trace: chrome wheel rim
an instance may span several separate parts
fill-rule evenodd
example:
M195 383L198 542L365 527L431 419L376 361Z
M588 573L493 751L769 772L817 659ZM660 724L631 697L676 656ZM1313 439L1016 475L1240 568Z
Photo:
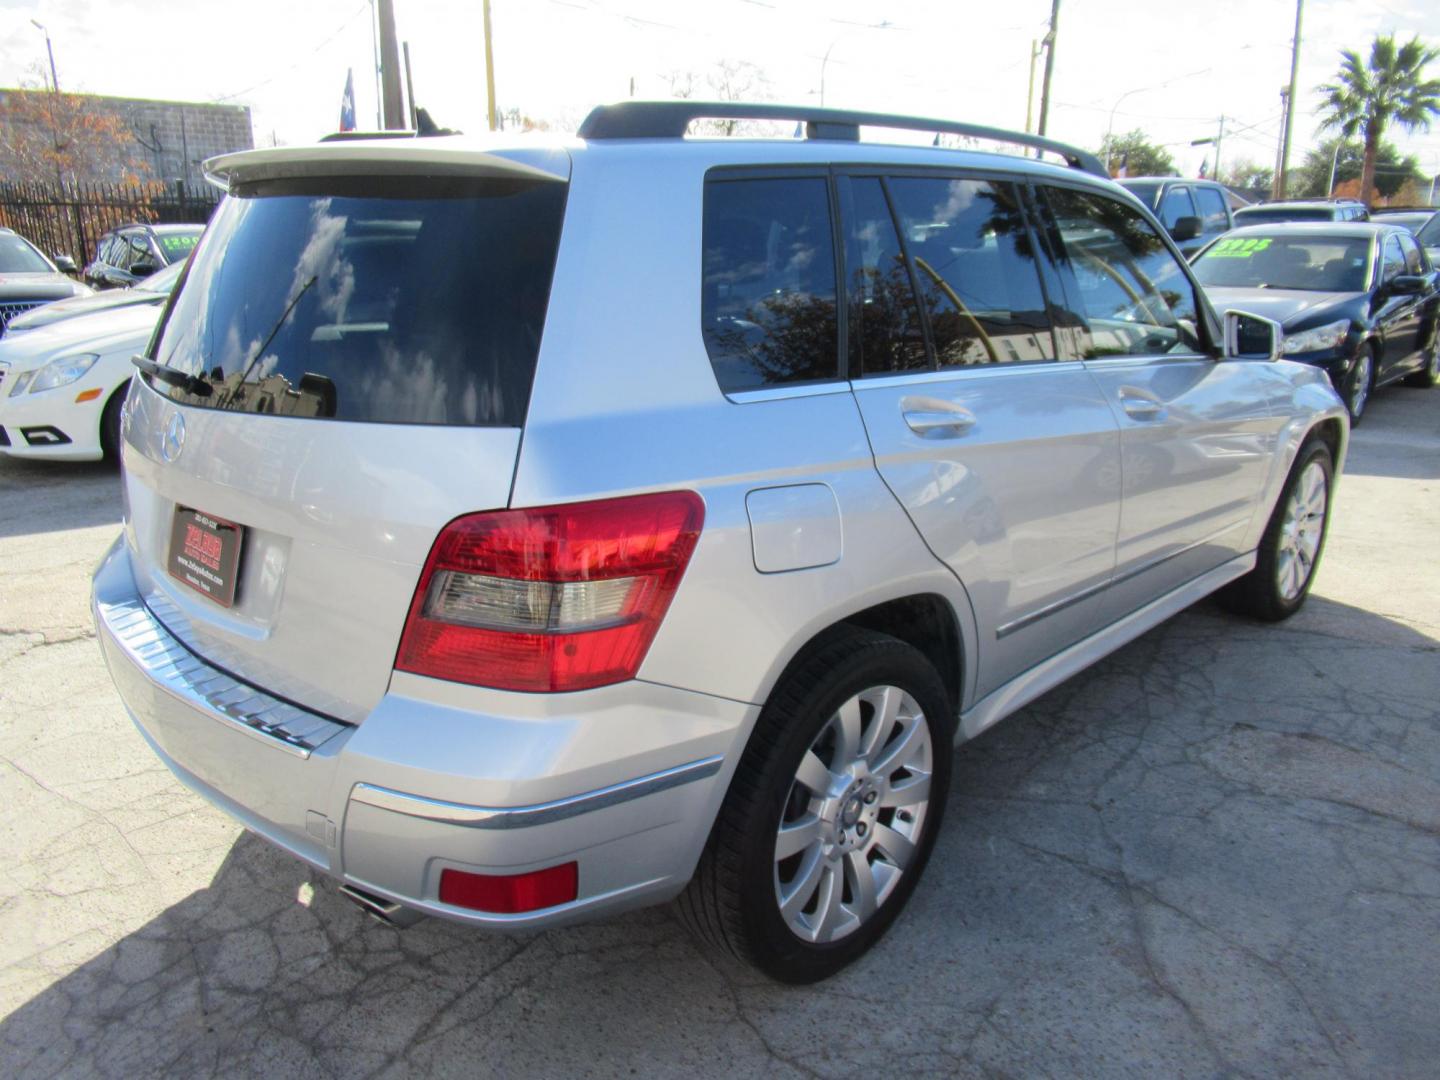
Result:
M1352 416L1357 417L1361 415L1368 399L1370 382L1371 366L1371 360L1368 354L1362 354L1357 360L1352 377L1349 406Z
M803 756L788 793L775 838L773 879L776 902L787 927L805 942L824 943L844 938L865 924L893 892L913 862L926 822L934 760L932 742L925 716L915 699L899 687L876 686L852 696L831 716Z
M1276 570L1276 583L1282 598L1287 602L1295 599L1303 590L1313 571L1323 535L1326 511L1326 475L1318 461L1312 461L1303 470L1287 502L1279 538L1279 549Z

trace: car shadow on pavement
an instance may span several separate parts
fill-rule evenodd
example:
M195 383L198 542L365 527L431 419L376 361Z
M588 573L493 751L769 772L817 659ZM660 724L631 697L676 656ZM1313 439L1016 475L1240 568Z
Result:
M109 462L72 463L24 460L0 455L0 538L120 523L123 503L119 470Z
M210 882L69 972L0 1021L0 1057L8 1076L261 1075L852 1075L864 1071L961 1075L1424 1075L1440 1053L1433 902L1440 893L1440 734L1433 720L1440 695L1440 643L1379 616L1317 597L1300 616L1278 628L1235 619L1204 603L1141 638L959 750L949 813L925 881L885 941L859 963L817 988L783 988L703 954L663 907L572 928L507 938L429 919L403 932L371 921L314 871L249 834L240 834Z

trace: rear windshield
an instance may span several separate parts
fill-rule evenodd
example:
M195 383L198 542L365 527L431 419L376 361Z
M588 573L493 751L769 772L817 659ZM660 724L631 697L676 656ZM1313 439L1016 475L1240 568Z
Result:
M1329 207L1273 207L1245 207L1235 212L1236 225L1296 221L1329 221L1335 218L1335 212Z
M1121 181L1121 185L1134 195L1148 208L1153 209L1157 193L1161 186L1160 182L1150 181Z
M523 425L558 246L566 184L544 181L439 177L358 177L264 182L239 187L226 197L204 235L159 334L153 359L198 379L180 387L149 376L154 389L190 405L246 412L356 421L488 426Z

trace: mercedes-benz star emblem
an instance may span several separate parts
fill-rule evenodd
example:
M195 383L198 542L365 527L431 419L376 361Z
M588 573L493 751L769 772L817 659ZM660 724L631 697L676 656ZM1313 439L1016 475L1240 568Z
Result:
M172 415L161 441L161 453L166 463L172 463L178 459L183 449L185 438L185 424L182 413L177 412Z

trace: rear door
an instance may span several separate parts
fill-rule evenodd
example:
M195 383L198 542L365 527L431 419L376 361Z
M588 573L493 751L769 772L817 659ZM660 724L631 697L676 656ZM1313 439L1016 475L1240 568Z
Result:
M1119 617L1239 554L1270 463L1280 420L1271 414L1269 388L1272 365L1265 362L1219 361L1207 354L1195 285L1157 230L1128 204L1095 191L1051 184L1040 190L1049 228L1058 234L1058 270L1073 316L1083 329L1073 339L1120 426L1123 492L1111 617Z
M952 567L970 593L979 632L977 691L982 695L1102 625L1105 587L1111 578L1119 504L1119 443L1116 423L1094 380L1079 362L1058 362L1053 327L1035 253L1036 245L1016 184L1002 177L925 174L877 176L857 172L840 178L853 384L881 474L935 554Z
M1398 233L1387 233L1382 239L1379 264L1380 284L1376 292L1377 322L1381 329L1383 344L1383 355L1377 381L1386 381L1413 367L1418 350L1423 308L1427 298L1421 294L1395 292L1391 285L1396 278L1411 273Z
M475 170L409 174L399 154L386 175L324 176L325 163L274 163L266 179L234 182L186 272L154 346L154 358L179 375L138 379L129 402L126 441L127 534L139 587L156 614L196 653L272 693L345 720L359 721L382 697L421 566L441 527L461 513L504 507L508 497L554 269L566 191L562 178L475 157Z

